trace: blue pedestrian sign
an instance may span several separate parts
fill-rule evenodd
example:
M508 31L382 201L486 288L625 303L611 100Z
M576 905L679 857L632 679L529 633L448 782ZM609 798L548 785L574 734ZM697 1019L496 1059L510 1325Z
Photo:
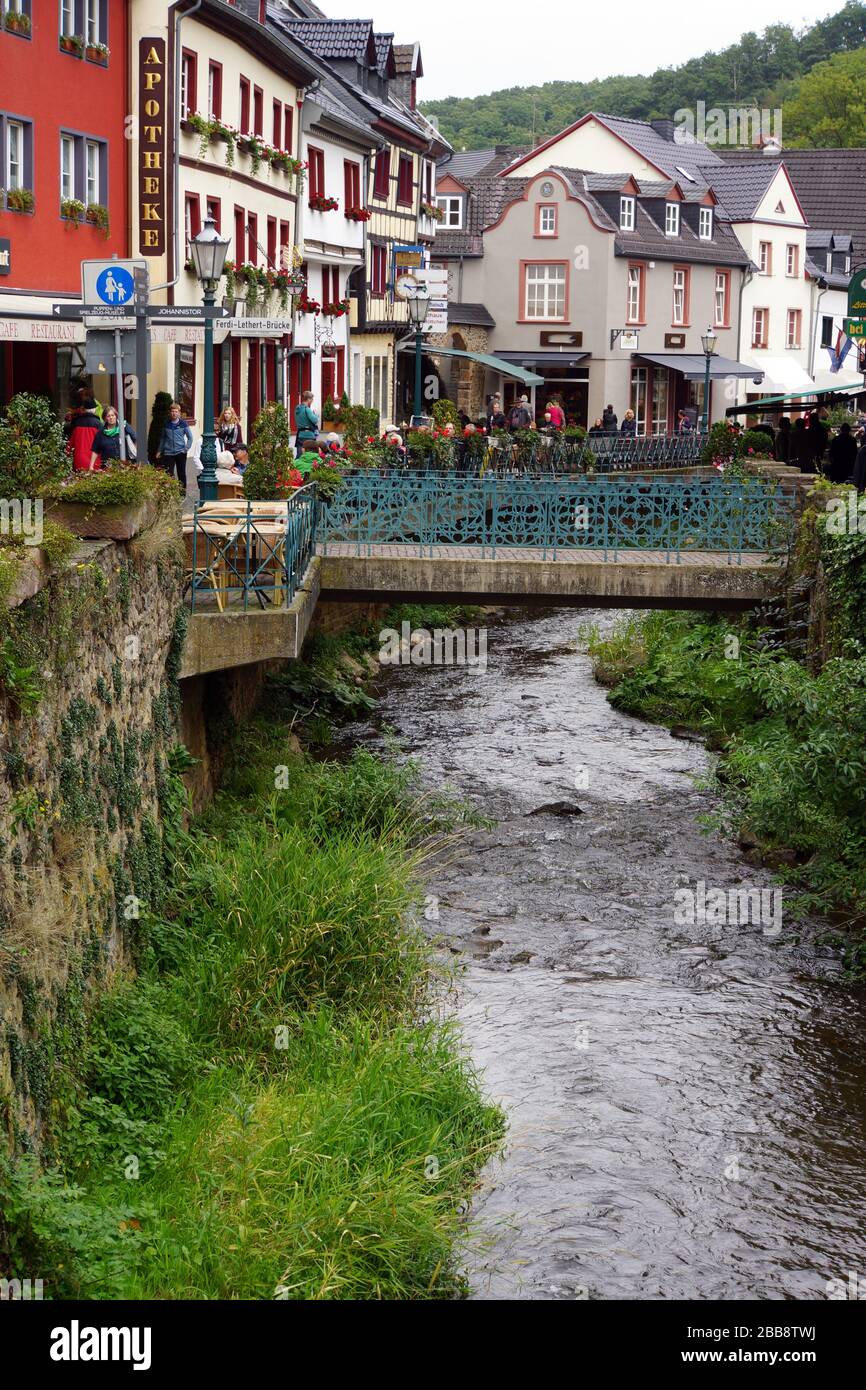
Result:
M119 266L109 266L99 274L96 283L96 292L99 300L107 305L118 306L125 305L132 302L134 293L134 283L132 275L124 268Z

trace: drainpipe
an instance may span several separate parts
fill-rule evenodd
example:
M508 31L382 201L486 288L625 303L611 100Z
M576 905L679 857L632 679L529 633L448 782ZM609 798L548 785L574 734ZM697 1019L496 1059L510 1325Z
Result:
M754 277L755 269L754 265L750 262L747 270L741 277L741 281L738 299L737 336L737 351L739 355L740 348L742 324L743 302L744 290Z
M808 368L810 376L814 369L815 357L815 343L821 302L830 287L825 284L817 296L817 300L813 301L811 311L811 320L809 338L809 363Z
M178 253L179 237L179 136L182 60L182 21L196 13L201 7L203 0L194 0L189 8L174 14L174 113L172 137L173 185L172 264L174 271L173 278L162 284L150 286L150 292L173 288L178 282L180 275L180 261Z

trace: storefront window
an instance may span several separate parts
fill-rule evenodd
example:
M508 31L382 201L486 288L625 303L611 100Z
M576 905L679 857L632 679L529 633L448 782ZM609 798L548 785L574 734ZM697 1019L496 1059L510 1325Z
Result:
M195 348L178 347L176 351L175 374L175 398L180 405L182 417L187 420L193 419L195 412Z
M669 373L666 369L656 369L653 376L652 397L652 435L663 435L667 432L668 426Z
M389 365L387 356L366 357L364 367L364 405L378 410L380 415L380 423L385 423L389 414Z
M635 412L637 433L646 434L647 404L647 368L631 368L631 384L630 407Z

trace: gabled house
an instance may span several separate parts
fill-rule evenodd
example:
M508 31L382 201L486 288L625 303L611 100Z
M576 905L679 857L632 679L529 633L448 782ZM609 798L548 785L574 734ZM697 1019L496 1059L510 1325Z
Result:
M538 418L551 396L561 397L571 420L589 426L611 402L620 418L632 407L641 433L670 433L682 409L697 423L702 413L706 363L700 340L710 326L717 336L717 352L711 364L711 420L732 400L731 381L756 372L737 357L739 289L750 262L713 190L700 173L700 161L684 158L677 178L640 153L634 156L638 171L622 165L615 170L612 149L625 161L632 150L606 128L585 121L571 128L565 147L575 154L574 133L586 130L595 163L607 164L605 171L556 163L556 141L542 156L500 151L466 152L442 163L438 178L438 198L459 200L453 220L442 222L433 256L450 270L450 323L464 303L481 306L496 325L480 349L545 379L531 394ZM484 390L500 389L506 402L524 389L487 371Z
M370 134L372 156L366 170L363 204L371 216L365 224L364 266L350 276L347 291L351 301L351 364L347 367L345 385L352 399L378 409L383 425L403 417L411 403L411 364L398 357L397 346L408 330L407 307L393 294L399 270L427 263L436 228L433 206L436 160L448 152L449 146L416 107L417 85L423 70L418 44L393 46L393 35L376 33L371 21L297 17L281 5L269 5L269 18L327 66L331 75L326 88Z

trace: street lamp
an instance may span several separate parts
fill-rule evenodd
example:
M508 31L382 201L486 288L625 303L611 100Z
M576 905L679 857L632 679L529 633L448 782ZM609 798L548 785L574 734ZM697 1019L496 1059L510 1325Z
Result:
M201 501L216 501L218 493L216 467L217 455L214 429L213 330L213 310L230 243L221 237L212 218L208 217L198 235L190 240L190 251L197 278L202 286L205 311L204 373L204 426L202 433L201 460L203 467L199 480L199 493Z
M415 357L414 421L419 424L422 414L422 329L428 313L431 298L426 286L422 285L408 294L406 299L409 318L416 330Z
M718 340L717 335L710 325L701 339L702 346L705 356L705 370L702 433L707 435L708 429L709 407L710 374L711 360L716 350Z

